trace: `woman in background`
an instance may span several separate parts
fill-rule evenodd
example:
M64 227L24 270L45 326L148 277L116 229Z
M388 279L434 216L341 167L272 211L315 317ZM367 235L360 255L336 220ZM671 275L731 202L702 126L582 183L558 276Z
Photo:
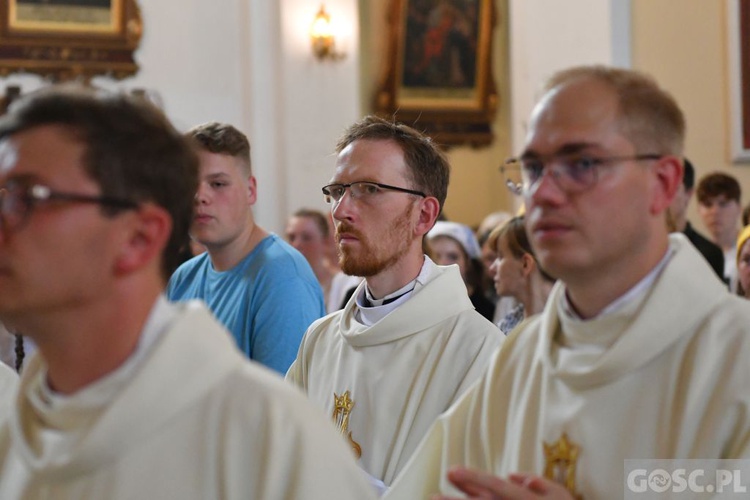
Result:
M437 221L434 226L427 235L429 247L429 254L436 264L441 265L457 264L467 289L469 297L476 311L489 320L493 320L495 305L487 298L482 285L482 265L480 260L480 248L475 235L470 227L460 223L445 221Z
M497 257L492 266L496 290L499 296L504 297L509 296L517 299L518 305L500 321L499 325L500 330L507 335L516 325L529 316L540 313L543 309L555 280L541 269L528 240L525 229L523 216L516 216L493 230L488 239L491 246L495 249Z

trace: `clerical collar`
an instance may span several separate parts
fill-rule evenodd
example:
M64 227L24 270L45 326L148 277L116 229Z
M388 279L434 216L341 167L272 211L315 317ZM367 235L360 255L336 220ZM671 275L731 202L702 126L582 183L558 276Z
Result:
M409 299L415 291L419 290L421 286L424 286L436 265L429 257L425 256L423 265L417 277L398 290L395 291L378 300L373 298L366 284L360 291L355 298L357 307L355 313L355 319L359 322L367 326L372 326Z
M392 293L387 295L381 299L374 299L366 283L365 287L365 295L363 298L363 306L368 307L375 307L390 304L413 291L416 285L416 278L403 287Z

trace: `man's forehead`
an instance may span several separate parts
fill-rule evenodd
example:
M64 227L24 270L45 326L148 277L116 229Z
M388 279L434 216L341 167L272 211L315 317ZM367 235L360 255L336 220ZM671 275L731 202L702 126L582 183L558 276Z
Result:
M530 119L525 151L533 153L559 153L574 152L590 148L605 147L607 142L617 137L621 137L621 131L618 100L613 90L600 82L588 79L574 82L556 88L548 92L535 107Z
M737 200L733 198L730 199L725 193L720 193L713 196L705 196L702 203L706 204L715 203L720 203L724 204L733 202L738 204Z
M198 154L199 158L199 166L202 177L215 176L229 176L237 174L244 175L243 166L240 159L227 154L215 153L204 150L199 150Z
M401 179L405 174L405 165L404 154L400 146L395 141L387 139L359 139L354 141L341 150L336 159L335 170L332 180L361 180L382 181L386 179Z
M287 226L288 230L294 230L298 232L302 232L315 229L315 223L310 217L300 216L292 216L289 220Z

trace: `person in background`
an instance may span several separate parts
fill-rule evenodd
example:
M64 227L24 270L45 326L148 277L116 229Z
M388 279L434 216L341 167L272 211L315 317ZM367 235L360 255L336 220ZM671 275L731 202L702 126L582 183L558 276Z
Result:
M673 226L672 230L685 234L691 242L707 260L719 278L724 280L724 254L720 247L695 230L687 218L687 210L694 191L695 170L691 162L686 157L683 162L683 178L668 212L669 220Z
M0 415L0 497L4 500L36 499L75 500L81 499L288 500L373 498L372 489L326 418L278 376L246 358L202 302L170 303L163 295L167 278L187 240L198 181L198 160L193 147L155 107L140 99L90 90L49 88L20 99L0 123L0 320L35 340L38 349L22 371L20 388L7 418Z
M349 127L338 143L335 170L329 184L321 188L333 212L342 271L365 278L343 309L312 323L301 344L298 355L286 378L304 391L315 404L329 414L358 457L362 468L385 488L405 464L433 421L481 376L489 359L504 339L495 326L474 310L457 266L438 266L422 252L425 236L433 226L447 195L450 167L446 157L430 138L407 126L370 115Z
M457 264L467 289L469 297L476 311L491 322L494 315L495 305L487 299L483 287L480 247L471 228L463 224L447 221L437 221L427 235L427 241L429 245L431 258L439 265L443 266Z
M497 257L492 266L496 291L500 297L512 297L519 303L498 325L501 331L507 335L524 319L542 312L555 280L541 268L527 237L523 216L516 216L493 230L488 240L496 252Z
M168 283L167 296L172 301L200 299L206 302L213 313L232 333L238 346L249 358L259 362L283 375L293 361L304 331L312 322L325 314L322 291L308 263L300 253L276 235L268 232L256 223L252 209L258 194L256 180L252 173L249 141L244 134L229 124L211 122L196 127L187 134L197 149L200 162L200 181L195 197L195 213L189 235L208 250L182 264L174 273Z
M336 264L330 260L330 247L335 244L326 215L317 210L307 209L300 209L289 218L286 228L286 240L306 258L323 290L326 312L331 313L344 307L345 303L344 299L348 291L359 284L362 278L345 275Z
M525 144L518 157L506 162L503 169L521 171L517 191L524 197L526 231L541 267L558 279L543 310L509 335L481 380L436 422L386 495L387 500L444 499L456 497L518 499L621 499L626 483L627 459L750 459L750 307L721 283L700 253L683 234L669 232L665 215L681 182L685 119L675 100L650 77L636 71L600 66L583 66L557 72L547 82L529 120Z
M750 239L750 225L746 225L739 234L736 247L736 253L738 272L738 295L748 298L750 298L750 245L747 244Z
M483 288L488 299L495 304L495 310L494 315L491 321L497 325L509 313L518 305L512 297L499 297L496 292L494 282L494 273L490 269L496 258L495 249L487 243L488 238L493 229L512 218L512 214L505 211L499 211L491 213L484 217L476 232L477 239L481 250L481 257L483 272Z
M713 172L703 177L697 186L696 193L698 204L698 211L713 243L720 247L724 254L724 263L723 278L728 283L730 291L734 293L737 289L736 244L740 226L741 212L741 189L738 181L731 175L721 172Z

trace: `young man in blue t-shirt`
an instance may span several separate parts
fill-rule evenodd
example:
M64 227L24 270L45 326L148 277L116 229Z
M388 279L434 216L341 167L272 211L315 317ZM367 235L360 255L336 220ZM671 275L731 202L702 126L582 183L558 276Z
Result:
M183 264L171 277L167 292L170 300L179 301L197 298L205 301L216 316L233 334L239 347L249 357L283 374L295 358L303 333L312 322L325 314L321 289L309 265L302 255L276 235L268 232L255 223L251 207L257 200L257 185L251 169L250 146L246 136L231 125L212 122L198 126L187 133L197 145L200 162L200 183L195 199L195 213L190 232L192 238L206 247L207 251Z

